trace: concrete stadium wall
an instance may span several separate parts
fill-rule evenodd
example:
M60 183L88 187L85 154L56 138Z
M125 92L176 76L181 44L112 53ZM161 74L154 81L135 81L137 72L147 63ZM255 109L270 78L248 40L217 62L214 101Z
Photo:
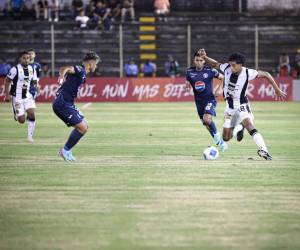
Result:
M277 12L281 12L290 11L296 12L300 11L300 1L298 0L252 0L248 0L247 4L248 10L248 11L252 12L259 11L265 11L272 10Z

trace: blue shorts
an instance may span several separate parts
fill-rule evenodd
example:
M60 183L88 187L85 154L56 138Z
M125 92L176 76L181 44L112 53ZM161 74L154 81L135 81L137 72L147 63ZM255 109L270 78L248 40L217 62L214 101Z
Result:
M209 100L206 102L201 102L197 101L195 102L196 104L198 114L201 120L203 120L204 113L205 114L209 114L213 116L216 116L216 110L217 101L215 100Z
M78 110L74 104L75 103L67 102L64 100L62 95L58 95L54 101L52 107L55 114L68 126L74 126L77 124L81 123L84 119L84 117L82 113Z

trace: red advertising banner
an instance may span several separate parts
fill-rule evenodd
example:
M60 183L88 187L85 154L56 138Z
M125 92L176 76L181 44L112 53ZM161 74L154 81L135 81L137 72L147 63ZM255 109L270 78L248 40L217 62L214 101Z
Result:
M166 102L189 101L193 101L193 92L185 92L185 78L116 78L97 77L95 78L88 78L86 83L79 89L77 102ZM248 95L250 100L259 101L275 101L275 94L271 84L264 79L257 79L248 84ZM54 99L56 91L60 87L57 83L57 78L42 78L40 82L41 90L37 102L50 102ZM282 90L287 93L287 100L292 102L293 90L292 78L285 77L283 78L276 78L276 80ZM0 97L2 101L5 95L4 91L3 78L0 85ZM213 84L217 85L219 82L216 78Z

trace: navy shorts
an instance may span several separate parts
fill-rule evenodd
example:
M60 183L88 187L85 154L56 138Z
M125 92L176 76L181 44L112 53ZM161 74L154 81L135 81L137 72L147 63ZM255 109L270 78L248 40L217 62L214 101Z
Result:
M216 116L216 109L217 101L215 100L210 100L206 102L202 102L196 101L196 105L198 114L201 120L203 120L204 113L205 114L209 114L213 116Z
M84 116L83 115L76 107L72 102L65 102L62 95L58 95L54 101L52 107L55 114L68 126L75 126L75 125L80 123L84 120Z

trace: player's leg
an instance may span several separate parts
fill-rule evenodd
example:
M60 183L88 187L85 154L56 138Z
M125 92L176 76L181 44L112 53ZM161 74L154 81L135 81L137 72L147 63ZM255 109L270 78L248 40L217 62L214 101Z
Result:
M27 138L29 142L33 142L34 140L33 141L33 136L35 128L36 123L35 122L35 108L31 108L26 110L27 116L28 127L28 131Z
M223 140L227 142L228 141L233 137L233 132L234 126L232 124L232 115L228 114L225 110L224 119L223 129L222 136Z
M26 119L25 113L25 109L22 101L20 100L18 100L14 97L12 97L12 106L14 115L14 119L20 123L21 124L25 123Z
M264 141L263 137L257 130L254 126L253 121L253 117L252 113L248 104L245 104L240 107L240 115L242 122L243 125L252 137L258 147L258 155L262 157L267 160L272 160L272 156L268 153L268 150Z
M208 102L204 109L204 113L202 118L203 124L207 129L213 138L216 145L220 146L221 150L224 152L228 147L228 145L224 142L219 133L213 120L213 116L217 115L216 114L215 107L216 109L216 101L211 101L209 102ZM201 117L199 113L200 119Z

